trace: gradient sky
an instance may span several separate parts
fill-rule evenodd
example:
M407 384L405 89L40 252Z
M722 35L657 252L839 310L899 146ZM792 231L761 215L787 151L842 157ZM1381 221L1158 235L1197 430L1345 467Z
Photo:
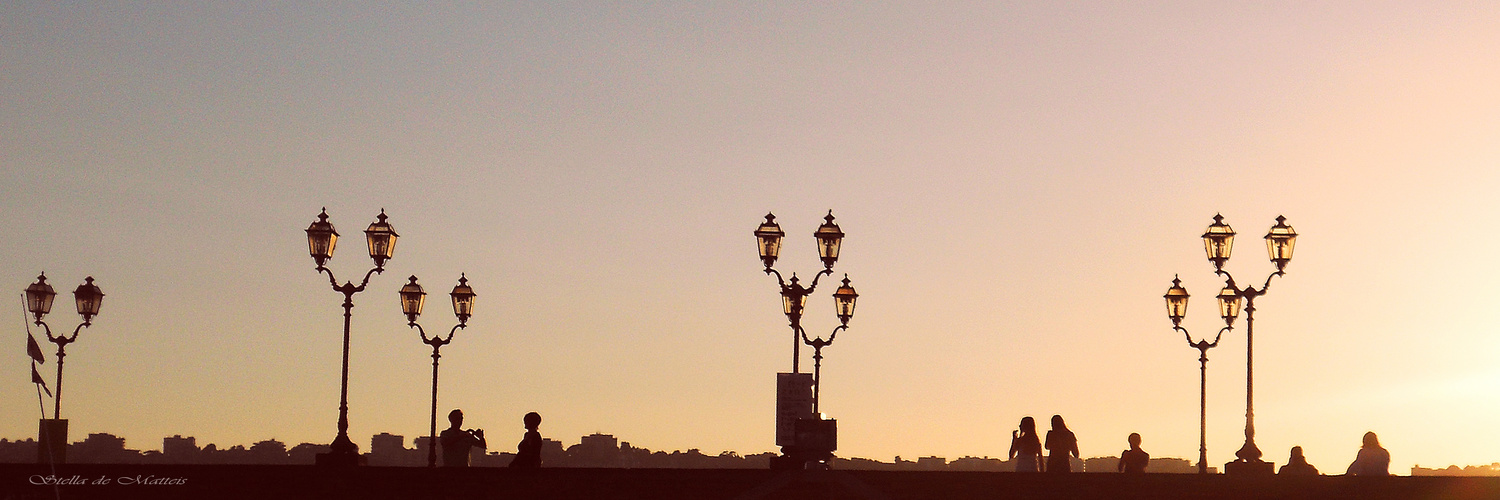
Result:
M1153 456L1197 458L1198 356L1170 326L1161 296L1178 273L1193 297L1185 327L1209 336L1219 322L1211 301L1219 286L1198 237L1218 212L1242 235L1227 269L1257 284L1272 270L1260 237L1280 214L1302 235L1288 271L1257 304L1257 443L1278 464L1295 444L1324 472L1342 473L1367 430L1377 432L1393 457L1392 469L1500 462L1500 338L1495 328L1500 159L1500 5L1480 2L683 3L528 3L403 6L250 2L101 4L0 2L0 280L18 294L44 270L61 294L50 320L57 329L78 324L67 292L91 274L107 295L99 318L68 351L63 408L73 439L108 431L145 450L178 433L223 446L274 438L290 443L331 441L337 415L341 298L313 268L302 231L324 206L345 238L330 266L343 281L369 269L359 232L384 207L401 238L393 261L354 302L349 433L364 450L379 431L414 437L427 432L430 355L400 314L395 291L414 273L434 295L421 322L434 331L454 324L444 295L463 271L480 297L471 323L443 353L441 409L461 407L497 450L513 450L526 411L544 414L543 434L568 443L598 430L652 449L773 450L774 372L790 370L789 339L773 278L762 275L750 231L771 210L788 234L779 268L807 275L819 268L811 233L830 207L848 236L836 271L848 273L862 296L851 329L826 350L823 411L840 421L841 456L1003 456L1020 417L1065 415L1085 457L1115 455L1137 431ZM1237 330L1209 355L1209 455L1218 467L1243 441L1245 336ZM12 306L0 361L0 437L35 437L38 412L23 350L21 305ZM831 298L819 291L805 320L813 334L836 326Z

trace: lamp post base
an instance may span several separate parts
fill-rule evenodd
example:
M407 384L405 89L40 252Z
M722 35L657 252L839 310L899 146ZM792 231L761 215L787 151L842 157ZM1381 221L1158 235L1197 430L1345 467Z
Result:
M68 419L40 419L38 437L38 464L66 464L68 425Z
M1236 476L1270 476L1274 475L1275 470L1273 462L1258 461L1253 462L1236 460L1225 464L1225 471L1227 475Z
M330 446L330 452L315 454L315 464L319 466L344 467L351 467L365 464L367 459L358 452L358 447L343 434L340 434Z
M833 419L804 418L796 420L796 444L783 446L783 455L771 458L771 469L776 470L829 470L837 444L837 421Z

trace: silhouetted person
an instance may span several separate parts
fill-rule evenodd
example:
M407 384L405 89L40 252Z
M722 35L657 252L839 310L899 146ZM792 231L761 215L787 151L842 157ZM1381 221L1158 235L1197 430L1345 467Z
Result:
M1141 436L1137 433L1131 433L1128 437L1129 449L1122 451L1121 456L1117 465L1117 471L1127 473L1137 474L1144 473L1149 463L1149 454L1140 448Z
M1016 472L1040 472L1042 448L1037 432L1034 419L1028 415L1021 420L1018 431L1013 431L1011 447L1007 456L1011 459L1017 459Z
M1385 476L1389 475L1388 469L1390 458L1388 451L1381 447L1375 432L1368 432L1364 435L1362 446L1355 460L1346 471L1346 475L1365 476Z
M1307 462L1303 454L1303 449L1299 446L1293 446L1287 464L1281 467L1277 474L1291 476L1315 476L1319 475L1319 471L1312 465Z
M1077 457L1079 453L1075 436L1066 426L1063 419L1060 415L1054 415L1051 419L1051 428L1045 437L1045 446L1049 453L1045 472L1062 473L1071 472L1071 464L1069 456Z
M441 444L443 463L443 467L468 467L471 448L476 447L483 449L488 447L482 430L462 430L463 414L461 410L453 409L448 416L451 424L450 428L443 430L439 437Z
M541 421L541 416L535 412L530 412L524 416L523 422L527 431L524 435L523 439L518 445L518 452L510 464L509 468L522 468L529 469L540 468L541 462L542 437L537 430Z

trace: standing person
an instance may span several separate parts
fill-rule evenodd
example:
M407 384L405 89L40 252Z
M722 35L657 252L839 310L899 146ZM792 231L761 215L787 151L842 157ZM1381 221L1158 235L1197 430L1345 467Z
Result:
M518 452L510 464L509 468L521 468L528 469L541 468L541 455L542 439L538 430L541 419L540 415L534 411L524 415L523 422L527 431L524 435L523 439L518 445Z
M1051 419L1051 428L1045 437L1045 446L1049 453L1046 466L1046 472L1059 473L1066 473L1071 472L1071 464L1069 456L1078 457L1079 453L1075 436L1066 426L1063 419L1060 415L1054 415Z
M1137 433L1131 433L1128 437L1129 449L1123 451L1117 465L1117 471L1125 473L1144 473L1149 463L1149 454L1140 448L1141 436Z
M1349 467L1345 474L1360 476L1389 476L1388 468L1390 460L1389 452L1380 445L1375 432L1366 432L1363 438L1363 443L1354 462Z
M1039 472L1041 463L1040 459L1042 451L1041 443L1038 437L1034 419L1028 415L1020 421L1019 431L1013 431L1011 446L1007 458L1014 460L1020 457L1016 463L1016 472Z
M462 411L458 409L453 409L448 416L451 426L440 434L441 447L444 467L468 467L469 463L471 448L476 447L484 450L487 446L482 430L462 430L461 426L464 417Z

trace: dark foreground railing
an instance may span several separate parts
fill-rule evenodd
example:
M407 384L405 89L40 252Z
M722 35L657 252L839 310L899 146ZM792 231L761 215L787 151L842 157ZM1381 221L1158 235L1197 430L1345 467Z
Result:
M272 465L114 465L82 464L57 466L55 473L48 465L0 464L0 500L149 498L284 499L313 498L399 499L450 498L505 499L1136 499L1418 499L1500 500L1500 478L1450 477L1396 477L1378 478L1332 477L1247 479L1217 475L1151 474L1139 476L1082 473L1059 475L987 472L830 471L785 473L767 470L647 469L545 469L529 471L491 468L454 469L402 467L362 467L346 469Z

